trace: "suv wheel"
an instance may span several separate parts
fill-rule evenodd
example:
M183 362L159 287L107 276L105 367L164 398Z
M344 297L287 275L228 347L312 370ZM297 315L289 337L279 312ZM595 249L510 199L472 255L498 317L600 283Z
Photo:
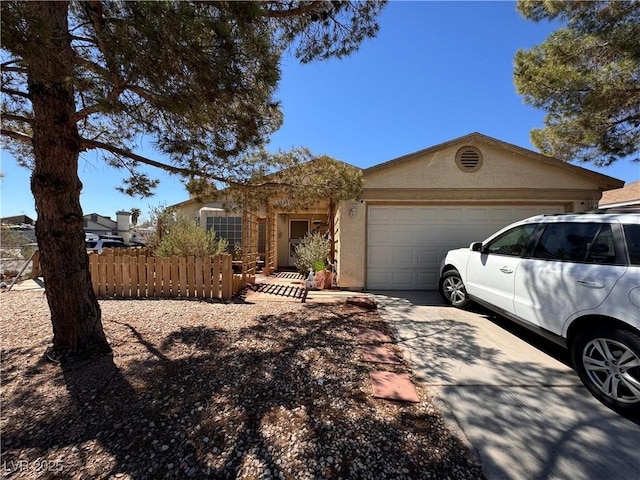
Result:
M636 414L640 413L640 336L633 332L622 328L597 328L579 333L572 344L572 355L575 368L582 381L590 392L605 405L619 412Z
M458 271L456 270L451 270L444 273L441 278L439 284L439 290L441 295L445 302L458 308L461 308L467 305L470 301L467 295L466 289Z

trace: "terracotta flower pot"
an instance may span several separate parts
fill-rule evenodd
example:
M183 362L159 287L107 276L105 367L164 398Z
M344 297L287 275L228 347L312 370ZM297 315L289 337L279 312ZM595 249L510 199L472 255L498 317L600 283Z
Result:
M321 289L327 289L331 288L332 284L333 277L333 273L327 270L322 270L315 273L315 282L316 288Z

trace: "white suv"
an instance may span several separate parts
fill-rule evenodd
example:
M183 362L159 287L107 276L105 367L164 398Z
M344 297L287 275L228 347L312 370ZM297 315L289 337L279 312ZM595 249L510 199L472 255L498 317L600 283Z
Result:
M640 413L640 211L622 213L595 213L547 215L532 217L506 227L482 242L472 243L469 249L449 250L441 266L440 293L449 304L460 307L474 301L570 349L575 369L590 392L603 403L616 411L635 414Z

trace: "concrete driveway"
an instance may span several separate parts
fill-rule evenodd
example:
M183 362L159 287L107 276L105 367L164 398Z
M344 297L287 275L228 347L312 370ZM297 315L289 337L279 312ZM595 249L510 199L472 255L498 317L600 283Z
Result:
M416 376L426 384L454 428L461 428L463 434L480 456L486 475L490 480L507 479L563 479L640 479L640 421L626 418L606 408L590 395L569 365L569 356L564 350L485 310L463 311L444 305L437 292L373 292L384 316L395 331L395 336Z

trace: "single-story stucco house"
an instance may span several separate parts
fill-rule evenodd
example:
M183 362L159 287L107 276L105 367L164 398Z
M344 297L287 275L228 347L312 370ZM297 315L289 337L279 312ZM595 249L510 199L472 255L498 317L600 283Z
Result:
M595 209L604 191L622 187L624 182L476 132L364 169L364 189L361 198L334 205L320 201L313 209L279 211L277 201L256 214L258 252L267 264L276 269L294 265L293 248L306 233L315 229L328 232L335 244L332 252L340 288L359 290L412 290L437 289L439 262L448 249L467 246L473 241L481 240L509 223L540 213L580 212ZM227 212L217 203L200 198L192 198L173 207L196 219L203 226L230 240L231 245L242 240L243 228L240 214Z

